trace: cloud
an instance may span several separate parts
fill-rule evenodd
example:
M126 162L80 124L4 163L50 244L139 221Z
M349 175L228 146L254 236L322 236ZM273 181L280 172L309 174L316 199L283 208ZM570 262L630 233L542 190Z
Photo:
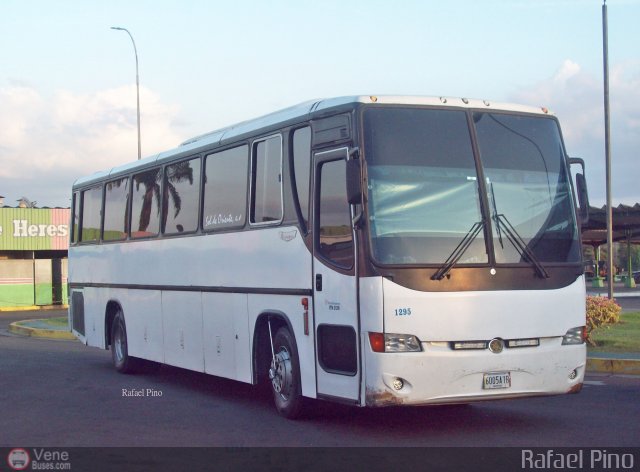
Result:
M587 165L587 177L592 205L603 205L605 201L605 145L603 79L585 71L575 62L567 59L552 77L514 93L509 99L513 101L535 105L546 106L553 110L560 120L568 153L573 156L583 157ZM640 61L631 61L611 66L609 75L612 170L612 189L614 206L620 203L632 204L640 201L638 154L640 147Z
M76 94L67 90L58 91L50 97L44 96L29 85L15 84L0 89L0 101L3 105L0 111L0 193L9 197L25 195L38 201L40 205L67 206L72 182L79 177L135 160L137 155L136 99L134 86L125 86L89 94ZM171 126L178 110L165 104L150 90L141 87L141 124L143 157L177 146L183 138ZM11 198L7 198L7 204L12 205Z

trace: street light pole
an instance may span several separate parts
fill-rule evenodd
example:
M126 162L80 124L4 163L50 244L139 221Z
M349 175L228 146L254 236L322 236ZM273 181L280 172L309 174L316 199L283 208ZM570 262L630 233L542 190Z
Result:
M136 81L137 103L137 122L138 144L138 160L142 159L141 158L141 143L140 120L140 105L139 82L139 76L138 57L136 45L132 35L126 28L116 27L110 27L114 30L124 31L128 34L132 42L134 50L136 66Z
M606 206L607 212L606 216L607 226L607 248L608 252L607 261L608 289L608 298L613 300L613 283L615 275L613 269L613 228L612 205L611 164L610 114L609 81L608 48L608 28L606 0L604 0L602 8L603 34L603 56L604 90L605 131L605 155L606 177Z

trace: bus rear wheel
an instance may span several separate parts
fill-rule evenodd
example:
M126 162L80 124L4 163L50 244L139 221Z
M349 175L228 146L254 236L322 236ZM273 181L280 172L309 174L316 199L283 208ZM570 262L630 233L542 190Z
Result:
M271 387L277 411L283 416L290 419L298 418L302 414L303 408L303 397L301 393L301 385L299 359L295 347L295 340L287 327L283 327L278 330L273 340L273 351L274 353L269 370L269 377L271 381Z
M130 356L129 357L127 339L126 326L124 316L120 309L115 316L111 328L111 345L112 359L115 369L121 373L128 374L136 372L139 367L139 360Z

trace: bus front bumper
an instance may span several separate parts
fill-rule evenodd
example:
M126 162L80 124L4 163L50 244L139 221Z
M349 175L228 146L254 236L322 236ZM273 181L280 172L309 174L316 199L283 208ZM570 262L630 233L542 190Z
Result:
M540 346L506 349L497 355L486 350L456 351L446 346L432 346L428 343L423 343L424 352L408 353L376 353L369 351L365 356L365 393L362 406L418 405L467 403L481 401L579 392L583 384L586 364L586 344L561 346L561 338L546 338Z

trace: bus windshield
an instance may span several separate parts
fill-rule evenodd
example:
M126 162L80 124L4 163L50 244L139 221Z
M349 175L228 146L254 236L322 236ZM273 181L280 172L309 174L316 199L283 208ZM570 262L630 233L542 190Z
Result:
M491 214L495 254L497 263L520 263L522 256L504 237L501 228L504 224L512 225L536 257L543 262L578 262L580 253L577 231L572 211L573 203L568 175L565 170L563 149L558 127L555 120L539 117L486 113L474 113L474 119L486 181Z
M579 262L578 235L573 215L571 189L565 169L562 144L555 120L543 117L474 112L472 121L466 111L400 107L372 107L364 113L364 144L367 162L369 218L373 256L376 262L383 264L442 264L476 226L491 227L495 262L500 263L527 263L527 256L518 250L503 228L509 226L539 261L556 263ZM478 233L458 260L458 264L488 264L490 247L485 239L486 230ZM470 121L475 126L487 190L485 205L491 211L483 216L476 161L474 157Z

